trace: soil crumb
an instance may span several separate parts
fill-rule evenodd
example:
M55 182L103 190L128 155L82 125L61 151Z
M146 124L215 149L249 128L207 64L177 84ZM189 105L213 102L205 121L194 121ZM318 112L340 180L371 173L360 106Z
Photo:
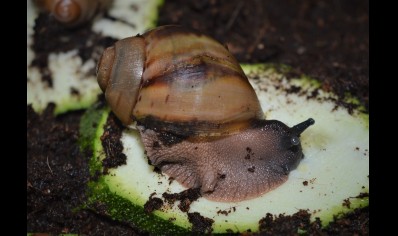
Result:
M163 200L159 198L151 196L148 201L144 204L144 209L147 214L148 214L156 210L160 209L163 205Z
M175 201L179 200L180 202L178 206L180 210L184 212L188 212L190 208L190 204L194 201L201 197L200 190L200 188L192 188L183 191L179 193L175 193L171 194L166 192L162 194L162 195L166 202L170 204L174 204L176 202Z
M201 216L198 212L193 212L195 213L188 213L188 219L189 221L192 225L192 230L193 232L197 232L205 234L210 234L212 231L212 224L215 222L212 219Z
M106 122L104 132L101 138L102 145L104 149L106 156L102 162L104 169L104 174L107 174L109 168L115 168L121 165L125 165L127 157L123 152L123 146L121 140L122 131L124 128L120 121L116 117L113 113L110 113Z

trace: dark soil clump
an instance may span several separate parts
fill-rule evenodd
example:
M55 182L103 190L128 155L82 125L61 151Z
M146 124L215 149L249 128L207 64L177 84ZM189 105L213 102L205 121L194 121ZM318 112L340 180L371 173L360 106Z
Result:
M105 152L106 158L102 162L104 169L104 174L106 174L109 168L115 168L121 165L126 164L126 159L127 159L126 155L122 152L123 150L123 146L120 140L123 128L123 126L112 112L108 117L108 119L105 125L104 132L101 138L101 142Z
M206 233L210 233L212 232L212 228L211 227L214 222L214 220L201 216L199 213L195 212L193 213L188 213L188 217L189 221L192 225L192 230L193 232Z
M150 197L148 201L144 204L144 208L145 212L149 214L150 213L161 208L163 205L163 200L159 198L154 197Z
M79 124L83 111L72 112L57 117L53 116L54 105L49 105L41 116L34 112L30 105L27 109L27 228L27 232L43 232L57 234L76 233L90 235L137 235L136 231L130 227L100 216L93 212L79 209L86 200L87 182L90 178L88 165L91 153L80 153L78 141Z

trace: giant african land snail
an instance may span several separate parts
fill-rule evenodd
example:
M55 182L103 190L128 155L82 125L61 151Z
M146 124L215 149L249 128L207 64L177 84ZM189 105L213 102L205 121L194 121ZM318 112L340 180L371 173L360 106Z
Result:
M236 60L226 48L213 39L196 31L177 26L162 26L143 34L121 40L105 50L97 67L97 79L114 114L127 126L134 123L139 131L150 162L185 186L199 188L204 197L217 201L239 201L256 197L277 187L287 180L289 172L296 167L303 157L299 136L306 128L315 122L311 118L291 128L279 121L265 119L257 97L247 78Z

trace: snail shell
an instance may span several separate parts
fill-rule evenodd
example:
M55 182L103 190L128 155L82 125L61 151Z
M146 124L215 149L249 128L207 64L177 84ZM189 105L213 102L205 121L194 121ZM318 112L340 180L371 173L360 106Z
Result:
M106 98L113 111L125 125L129 125L133 119L145 123L151 123L152 128L160 129L182 135L191 134L217 135L247 126L250 121L260 119L264 116L256 95L240 66L228 50L213 39L194 31L174 26L167 26L158 28L143 35L124 39L116 42L115 46L107 49L103 55L98 68L98 80L101 88L105 93Z
M236 60L226 48L210 37L196 31L177 26L162 26L143 34L121 40L105 50L97 67L97 79L108 103L115 115L127 126L136 122L150 162L187 187L200 187L203 196L216 201L239 201L255 197L271 190L286 181L288 173L295 168L303 156L299 139L300 133L315 122L311 119L291 128L281 122L265 120L259 101L246 76Z
M94 17L96 13L106 8L111 4L112 0L34 0L34 3L41 8L41 10L48 12L58 21L63 24L69 27L74 27L80 25L89 21Z

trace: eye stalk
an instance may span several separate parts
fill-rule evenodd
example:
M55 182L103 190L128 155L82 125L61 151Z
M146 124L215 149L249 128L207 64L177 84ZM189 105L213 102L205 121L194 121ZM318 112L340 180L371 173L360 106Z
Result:
M297 137L293 137L291 141L293 145L298 145L299 141L298 138L302 132L306 130L307 128L315 123L315 120L311 118L309 118L309 119L296 125L291 128L293 134L297 136ZM293 144L296 143L296 140L292 140L296 138L298 141L298 143L297 144Z

